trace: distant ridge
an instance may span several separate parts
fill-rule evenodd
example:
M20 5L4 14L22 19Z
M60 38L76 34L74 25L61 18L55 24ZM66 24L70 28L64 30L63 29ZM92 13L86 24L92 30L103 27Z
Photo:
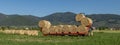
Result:
M75 21L75 18L76 14L71 12L56 12L58 13L54 13L44 17L38 17L30 15L20 15L16 14L12 15L8 15L0 13L0 26L37 26L39 21L42 20L46 20L50 21L53 25L64 24L81 25L79 23ZM93 26L98 27L103 27L101 26L108 27L120 27L120 15L114 14L92 14L90 15L85 15L88 17L92 18L94 22Z

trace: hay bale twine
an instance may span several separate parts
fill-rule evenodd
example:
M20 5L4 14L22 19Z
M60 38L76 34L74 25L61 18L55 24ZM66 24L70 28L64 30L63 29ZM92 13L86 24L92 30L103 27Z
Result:
M84 14L77 14L75 18L77 22L78 21L82 21L80 20L85 17Z
M79 34L83 34L88 33L88 31L87 27L86 27L82 25L81 24L78 28L77 26L77 31Z
M56 26L52 26L49 28L50 34L56 34L57 30L56 31Z
M41 20L39 23L39 27L44 28L50 28L51 24L50 22L45 20Z
M83 25L89 27L91 26L93 22L92 23L92 19L85 17L86 18L82 18L81 23Z

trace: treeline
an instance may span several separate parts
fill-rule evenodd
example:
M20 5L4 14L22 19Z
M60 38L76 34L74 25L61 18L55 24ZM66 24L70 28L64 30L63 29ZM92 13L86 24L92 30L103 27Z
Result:
M41 29L37 26L0 26L0 30L39 30Z

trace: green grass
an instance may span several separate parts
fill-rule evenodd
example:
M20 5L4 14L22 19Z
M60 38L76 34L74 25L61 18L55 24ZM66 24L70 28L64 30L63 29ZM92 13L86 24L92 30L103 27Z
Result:
M94 36L84 36L86 37L78 36L42 36L41 32L39 35L40 36L34 36L20 35L6 34L0 33L0 45L119 45L120 43L119 44L120 40L120 33L108 33L100 32L96 32L95 31Z

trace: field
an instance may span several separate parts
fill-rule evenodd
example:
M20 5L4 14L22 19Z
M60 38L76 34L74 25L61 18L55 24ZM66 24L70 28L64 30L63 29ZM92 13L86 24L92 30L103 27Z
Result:
M120 31L94 31L94 36L83 36L85 37L81 36L42 36L41 32L40 31L38 36L31 36L25 35L21 35L13 34L15 35L11 34L8 34L0 33L0 45L119 45L120 43Z

